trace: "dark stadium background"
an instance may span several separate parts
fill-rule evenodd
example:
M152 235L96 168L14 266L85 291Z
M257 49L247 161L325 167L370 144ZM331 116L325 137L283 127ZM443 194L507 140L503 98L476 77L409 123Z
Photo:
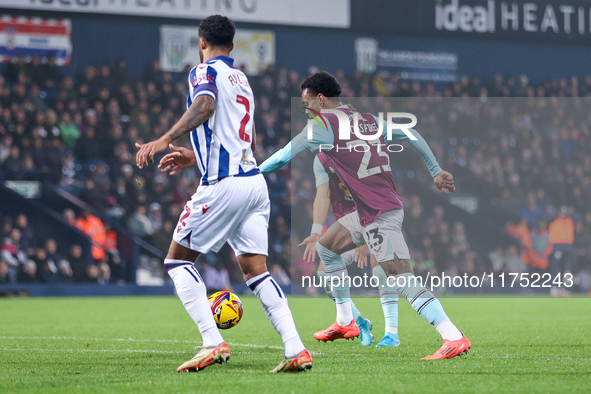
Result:
M5 186L0 186L0 214L2 243L16 225L19 212L27 216L30 228L22 232L37 273L28 276L22 264L16 284L0 284L0 293L29 293L34 295L171 294L173 290L160 264L183 204L196 189L197 177L159 176L154 165L140 171L135 167L133 142L150 140L164 133L183 112L186 95L186 73L167 73L158 70L160 25L198 26L199 20L59 12L0 8L1 15L71 19L72 23L72 63L55 71L44 64L2 64L0 90L0 148L14 156L0 155L0 180L41 181L41 197L27 200ZM537 15L536 32L524 31L522 9L528 2L516 1L521 17L517 30L503 28L497 0L496 31L484 33L439 29L434 24L436 1L373 1L351 0L351 28L329 28L236 22L238 28L272 30L275 36L276 63L258 76L249 76L255 95L259 163L290 140L290 97L299 97L301 79L317 68L337 74L348 96L425 97L587 97L591 94L589 1L536 1L540 11L549 4L556 9L559 31L540 31L541 14ZM404 226L417 268L437 272L453 267L458 272L504 270L520 264L524 238L512 238L507 231L524 236L525 228L513 226L529 215L525 207L531 203L533 215L527 226L531 234L545 231L544 226L533 230L540 219L550 224L564 205L576 224L570 270L577 276L576 291L589 292L591 229L591 163L588 157L591 140L588 124L583 121L573 125L565 124L541 136L535 148L541 152L535 164L523 164L523 150L532 150L533 130L514 139L510 130L497 135L457 136L442 132L427 140L443 167L455 174L459 189L455 206L450 199L436 198L422 163L415 157L396 167L395 176L407 210ZM279 279L314 273L314 267L303 263L291 267L290 242L305 235L292 233L292 219L311 224L309 210L293 219L292 208L310 203L314 196L313 179L307 176L294 177L288 168L268 177L272 206L268 265ZM456 54L455 67L428 70L434 80L411 78L419 72L416 67L380 67L368 73L357 72L356 39L371 38L381 50ZM86 274L94 260L89 239L63 215L69 208L77 218L86 210L111 228L103 240L111 249L94 273ZM202 270L226 269L237 292L245 288L229 249L225 248L216 256L201 257ZM78 140L36 136L36 128L60 127L66 112L81 133ZM73 275L48 273L46 242L50 237L57 241L57 252L69 261ZM571 31L566 33L560 5L583 7L587 20L581 34L572 16ZM153 232L146 231L146 212L161 210L162 217L152 216ZM150 283L164 286L135 286L138 267ZM535 166L548 171L549 177L536 180ZM81 245L82 253L70 256L72 245ZM46 79L54 79L56 88L46 88ZM58 117L54 124L47 120L53 110ZM487 1L461 2L486 7ZM103 106L95 117L89 113Z

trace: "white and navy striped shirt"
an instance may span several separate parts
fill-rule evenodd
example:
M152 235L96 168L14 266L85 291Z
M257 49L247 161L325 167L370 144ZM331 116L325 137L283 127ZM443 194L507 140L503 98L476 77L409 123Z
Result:
M189 75L189 92L187 103L187 109L197 97L203 95L210 95L216 102L216 108L211 117L202 125L191 132L191 139L200 171L202 175L201 185L209 185L215 183L224 177L235 176L247 176L259 174L258 167L251 148L251 144L253 137L254 97L246 75L240 70L233 66L233 59L225 56L218 56L192 69Z

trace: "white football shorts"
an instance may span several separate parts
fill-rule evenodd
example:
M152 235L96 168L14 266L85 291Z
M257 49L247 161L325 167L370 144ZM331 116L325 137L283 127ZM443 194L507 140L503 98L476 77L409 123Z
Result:
M404 213L403 209L394 209L383 213L371 224L363 228L363 236L370 251L376 258L379 263L393 260L396 258L403 260L410 259L410 253L402 232L402 225L404 217Z
M173 234L173 240L183 246L202 253L217 252L227 241L237 256L247 253L264 255L268 255L268 222L270 214L270 204L266 182L262 173L251 176L227 177L212 185L200 185L197 191L187 203Z
M346 267L354 263L355 261L356 249L353 249L341 254L341 257Z
M359 221L359 217L357 211L354 211L338 219L338 222L343 226L350 232L353 242L357 247L366 243L363 236L363 228Z

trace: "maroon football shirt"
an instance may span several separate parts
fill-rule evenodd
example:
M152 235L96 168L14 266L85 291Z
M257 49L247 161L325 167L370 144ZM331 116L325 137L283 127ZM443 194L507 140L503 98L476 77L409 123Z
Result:
M327 151L323 149L329 164L335 171L341 182L345 184L351 193L359 214L361 226L367 226L372 223L383 213L390 210L403 208L402 200L397 193L389 163L389 156L383 136L371 141L366 141L359 138L351 131L349 140L339 140L339 123L336 115L323 113L324 117L330 122L334 136L333 148ZM379 128L372 114L362 113L359 119L359 130L369 130L373 133ZM353 122L353 111L347 108L337 108L336 110L343 111L349 118L352 131Z
M338 219L356 210L356 206L351 193L345 184L341 181L336 173L335 169L330 166L328 158L324 152L319 152L317 156L320 162L323 166L329 177L329 185L330 199L333 212L337 219Z

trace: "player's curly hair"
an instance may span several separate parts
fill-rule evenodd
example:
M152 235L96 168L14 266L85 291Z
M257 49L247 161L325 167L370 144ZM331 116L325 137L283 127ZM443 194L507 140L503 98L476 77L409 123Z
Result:
M213 15L203 19L199 26L199 37L203 38L207 43L215 47L224 47L228 48L231 47L234 37L236 29L233 21L224 16L218 15Z
M307 89L313 94L322 94L327 97L339 97L341 93L341 85L333 75L326 71L321 71L307 77L303 82L301 86L301 90Z

